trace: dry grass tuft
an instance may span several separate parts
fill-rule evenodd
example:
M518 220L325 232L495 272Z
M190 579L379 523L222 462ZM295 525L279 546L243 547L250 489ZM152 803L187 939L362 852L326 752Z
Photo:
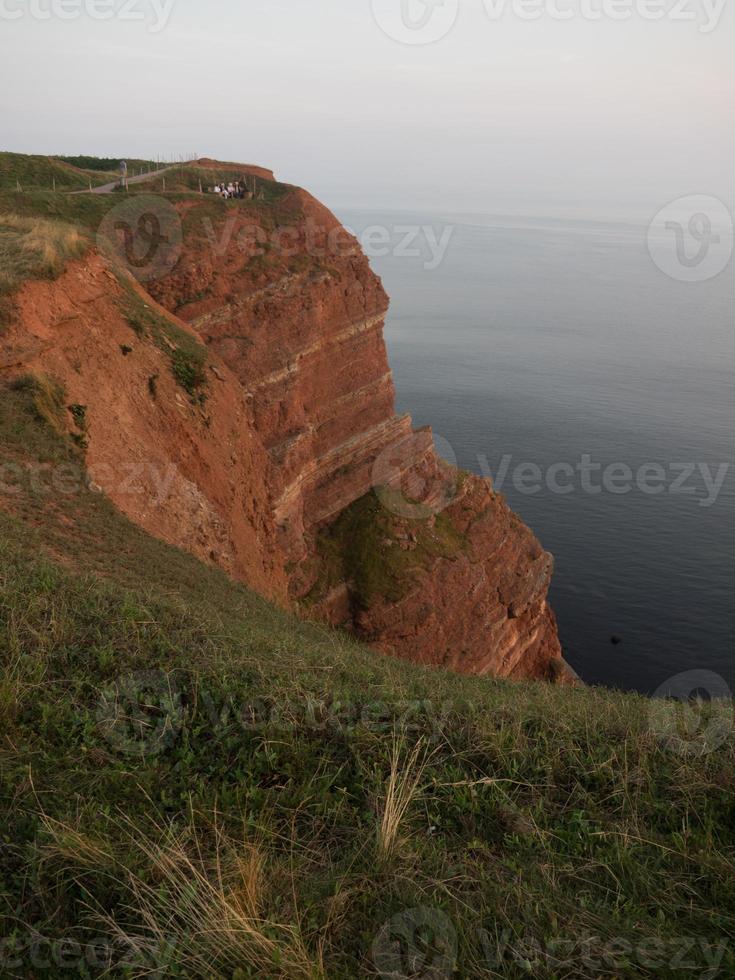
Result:
M65 401L66 393L62 384L47 375L39 373L22 375L13 381L13 388L18 391L26 391L31 393L33 408L36 416L40 421L44 422L59 436L64 437L66 416L65 409Z
M5 213L0 215L0 294L8 294L14 291L27 279L52 279L59 276L69 261L83 256L89 244L75 227L47 219L21 217L16 215Z
M82 821L78 818L74 824L63 823L42 813L40 822L45 832L45 840L41 847L41 854L46 861L63 864L70 864L77 868L95 871L111 869L114 865L114 856L108 844L85 832L80 825Z
M159 828L162 837L155 841L129 825L129 851L136 856L135 869L121 863L118 872L129 895L129 909L138 925L134 931L103 910L97 916L108 932L129 951L132 963L150 965L164 958L188 976L238 975L238 971L247 970L249 975L317 980L323 972L306 948L297 925L283 925L267 918L263 911L264 854L256 844L235 844L216 825L205 852L202 835L191 824L182 831ZM61 842L66 843L74 830L62 827Z
M408 755L405 749L405 737L394 732L391 753L391 767L382 808L382 815L378 828L378 852L384 858L390 857L395 851L399 838L400 829L411 803L418 796L419 786L429 761L424 739L420 738Z

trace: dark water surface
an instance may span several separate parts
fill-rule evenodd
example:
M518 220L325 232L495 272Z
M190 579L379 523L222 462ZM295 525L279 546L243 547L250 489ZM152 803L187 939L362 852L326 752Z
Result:
M676 673L694 669L715 670L735 690L735 465L730 466L720 490L708 489L704 473L716 481L721 465L733 463L735 408L735 261L719 277L703 283L683 283L667 277L650 261L644 228L621 224L463 216L459 218L393 213L342 212L341 216L358 234L371 225L392 230L392 252L370 258L393 300L386 335L401 411L411 412L417 425L430 424L446 442L439 445L467 469L496 476L496 485L557 559L552 597L567 658L585 681L650 692ZM448 250L436 268L428 268L432 250L424 245L422 257L402 255L409 246L398 226L431 225L438 238L447 224L454 227ZM602 469L621 463L602 488ZM599 467L583 479L584 456ZM548 470L563 462L574 469ZM540 474L519 464L534 463Z

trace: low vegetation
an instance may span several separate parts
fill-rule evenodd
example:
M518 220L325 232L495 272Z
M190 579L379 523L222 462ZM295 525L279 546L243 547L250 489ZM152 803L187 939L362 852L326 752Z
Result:
M121 160L117 158L105 158L83 155L76 156L60 156L55 158L78 169L104 173L110 181L118 176ZM130 173L142 170L154 170L160 168L156 162L143 160L135 158L124 158Z
M81 194L53 193L49 191L41 190L19 193L8 190L0 191L0 212L26 218L43 218L71 225L83 232L96 233L104 217L111 208L119 205L121 199L113 194Z
M189 395L193 401L201 405L205 404L207 393L207 376L206 372L207 356L206 348L191 334L149 305L137 291L129 280L121 276L119 280L123 290L122 311L131 327L139 338L149 338L170 360L172 373L178 383Z
M11 316L12 302L9 297L27 279L54 279L62 273L68 262L81 257L88 249L88 241L77 229L67 224L45 219L20 217L14 214L0 213L0 320Z
M88 187L91 181L93 186L106 183L111 179L109 174L89 173L60 158L45 156L0 152L0 191L5 190L15 191L19 185L23 192L42 190L51 191L55 188L59 191L81 190Z
M194 558L151 539L127 521L84 479L79 448L56 432L37 401L45 389L56 409L65 402L50 380L0 387L0 834L0 975L11 978L80 976L242 978L467 977L541 978L731 976L735 968L735 751L731 721L712 745L701 743L692 725L667 730L646 698L602 690L572 690L461 677L381 657L335 632L298 621ZM80 477L70 493L70 472Z
M390 498L395 492L383 488L380 493L372 491L344 510L335 523L322 531L317 544L319 577L307 600L308 605L321 600L338 581L349 581L354 600L360 608L368 608L376 597L381 596L393 601L401 600L411 586L417 570L427 568L437 557L449 558L459 555L466 546L466 541L444 514L433 516L428 512L425 520L401 520L401 506L391 506ZM402 497L398 504L407 502Z
M236 183L245 177L248 188L254 192L257 200L267 203L274 203L284 197L290 189L288 185L262 177L249 177L242 167L224 165L215 171L192 164L173 166L165 176L167 192L199 192L200 189L211 192L216 183ZM153 179L157 186L162 187L160 176Z
M29 375L19 376L13 380L10 387L10 391L23 393L27 395L26 401L29 409L35 415L36 419L62 438L61 442L63 446L64 426L64 414L65 392L64 387L58 382L44 375Z

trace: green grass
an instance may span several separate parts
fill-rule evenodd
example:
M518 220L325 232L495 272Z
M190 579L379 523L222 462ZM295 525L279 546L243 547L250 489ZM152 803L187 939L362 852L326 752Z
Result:
M62 273L69 261L82 257L89 247L87 239L73 226L56 221L38 218L22 217L9 213L0 212L0 325L9 321L15 313L11 295L28 279L55 279Z
M60 221L88 231L96 232L108 210L119 205L120 201L114 194L104 195L78 194L54 194L49 191L41 190L18 194L10 190L0 191L0 211L13 214L20 217L43 218Z
M651 706L645 698L596 689L578 691L461 677L380 657L338 633L296 620L211 568L146 536L84 484L81 451L49 425L37 399L47 389L53 416L65 401L51 381L0 388L0 437L4 484L0 512L0 976L69 977L53 956L65 955L80 976L102 976L104 942L116 941L112 976L228 977L410 976L393 954L401 925L416 938L424 976L513 978L731 976L735 967L731 945L714 973L705 973L707 945L734 941L735 771L732 734L714 751L698 756L675 751L651 725ZM79 473L76 493L53 489L55 472ZM539 958L532 946L560 940L555 960ZM94 942L102 965L78 968L81 947L89 963ZM433 944L435 972L426 972ZM682 951L688 972L675 966Z
M204 190L211 188L217 183L238 182L245 174L249 188L252 184L252 177L247 177L245 168L233 166L229 167L225 166L216 170L200 167L195 164L187 164L179 166L175 166L165 175L167 191L199 191L200 182ZM257 196L266 203L276 202L286 195L291 188L287 185L261 177L256 177L255 181ZM156 184L160 185L161 177L154 179Z
M306 600L307 605L319 601L340 581L350 582L353 598L359 609L368 609L377 596L396 601L402 599L415 581L416 572L429 567L436 558L452 558L462 553L467 543L444 514L433 516L428 512L425 520L402 520L397 515L401 510L390 506L391 491L383 489L380 494L372 491L345 509L334 523L321 532L317 544L317 560L320 566L318 580Z
M159 169L158 164L153 161L148 161L134 158L101 158L92 156L81 155L77 156L59 156L54 158L81 170L105 173L109 181L119 175L119 167L122 159L127 163L129 176L136 171L143 169Z
M52 191L55 180L57 191L81 190L89 186L90 180L94 186L106 183L111 179L109 174L87 173L60 158L45 156L0 152L0 190L8 190L15 191L18 180L24 193L37 190Z
M158 312L144 300L127 279L120 277L119 281L123 289L122 311L131 327L139 338L148 338L169 357L174 378L193 400L203 405L207 396L207 376L206 372L207 356L206 348L192 335Z
M27 393L26 405L33 414L38 422L44 424L57 435L63 437L64 431L64 413L66 393L64 387L58 382L44 375L35 375L29 374L14 378L9 389L13 392ZM82 406L73 406L78 409Z

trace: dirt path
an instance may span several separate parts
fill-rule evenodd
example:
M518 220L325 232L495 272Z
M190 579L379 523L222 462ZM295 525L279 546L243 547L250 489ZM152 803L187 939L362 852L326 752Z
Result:
M105 194L112 193L119 185L120 180L119 178L109 183L90 189L72 192L74 194ZM175 166L170 166L160 170L128 178L128 185L146 182L156 177L167 173L175 168Z

